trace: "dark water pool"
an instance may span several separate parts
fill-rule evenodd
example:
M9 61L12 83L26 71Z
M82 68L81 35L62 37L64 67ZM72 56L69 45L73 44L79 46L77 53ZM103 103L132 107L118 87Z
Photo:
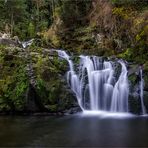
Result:
M24 147L22 146L29 147L46 147L44 146L53 147L125 147L129 146L140 147L148 147L148 117L141 117L119 118L106 117L94 116L68 115L70 116L59 117L37 116L22 117L18 116L12 116L14 117L6 116L0 117L0 147L6 147L10 146L15 147Z

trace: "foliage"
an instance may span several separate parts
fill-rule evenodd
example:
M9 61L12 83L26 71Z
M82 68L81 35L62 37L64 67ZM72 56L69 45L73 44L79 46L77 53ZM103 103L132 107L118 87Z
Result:
M62 10L60 15L65 25L66 26L68 27L72 25L82 25L84 24L86 20L84 18L87 14L89 10L91 5L91 1L87 1L83 0L79 1L75 0L77 1L73 1L65 0L67 1L63 1L62 6Z
M62 77L63 76L59 77L60 73L62 75L66 73L67 69L67 64L66 62L62 60L61 62L58 58L59 57L55 57L49 60L48 56L37 56L39 57L35 58L34 64L34 68L37 82L37 91L41 98L42 98L42 102L46 108L47 108L52 112L56 112L60 110L64 110L68 105L69 107L71 103L70 94L68 99L67 97L68 95L68 93L64 90L63 85L64 87L64 83L61 79ZM70 101L67 101L68 100Z
M7 33L9 33L13 36L16 35L23 39L27 38L31 38L37 35L37 31L38 32L45 30L51 25L52 21L53 14L52 5L53 5L51 0L10 0L4 1L6 0L1 0L0 3L0 14L1 12L0 19L0 30L2 30Z
M28 36L31 38L35 37L35 28L33 24L33 23L30 22L28 26Z
M27 12L25 11L26 7L25 1L23 0L8 0L5 2L2 0L0 2L0 11L1 15L0 15L2 23L1 21L0 26L0 28L4 30L8 33L11 33L13 36L16 32L12 32L14 31L14 28L17 24L17 26L21 32L22 28L22 25L25 25L20 23L21 22L25 23L25 21L27 16ZM19 35L20 35L20 34L16 34ZM18 33L18 30L17 32Z
M28 87L28 82L25 70L25 63L20 60L20 58L16 58L15 56L11 55L9 55L1 50L1 64L0 68L2 72L1 71L0 78L0 110L6 110L16 111L14 110L20 111L24 109L25 99L25 93Z

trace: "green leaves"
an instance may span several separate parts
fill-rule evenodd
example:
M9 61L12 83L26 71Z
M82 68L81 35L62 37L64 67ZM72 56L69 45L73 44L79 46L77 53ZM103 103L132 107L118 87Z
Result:
M28 80L25 69L26 69L25 67L26 65L24 60L18 57L11 55L13 57L10 59L5 57L9 55L8 54L7 52L6 54L4 49L2 50L0 50L1 52L1 59L4 59L2 60L1 61L1 65L0 84L0 110L15 110L20 111L18 110L23 110L25 103L25 94L28 87Z
M28 36L31 38L35 37L35 27L33 23L31 21L28 26Z

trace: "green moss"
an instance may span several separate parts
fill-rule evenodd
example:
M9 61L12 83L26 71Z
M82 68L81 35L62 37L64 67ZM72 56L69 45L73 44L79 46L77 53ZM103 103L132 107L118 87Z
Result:
M31 21L28 26L28 36L31 38L35 37L35 27L33 23Z
M144 64L144 71L147 72L148 72L148 62L147 60Z
M57 104L53 104L55 105L46 105L47 108L52 112L57 112L58 106L57 108Z
M137 76L134 74L133 74L128 77L128 78L131 83L132 86L130 87L133 88L137 83Z
M123 53L118 54L118 57L121 58L125 59L129 61L133 61L133 50L135 49L131 48L126 49Z
M10 56L6 58L6 55L3 55L4 57L3 63L1 63L2 68L2 72L0 76L0 95L1 101L0 106L1 110L5 109L5 110L9 109L14 110L22 110L24 109L25 101L25 94L28 87L28 80L25 69L25 65L24 61L19 58L18 58L11 56L10 58Z

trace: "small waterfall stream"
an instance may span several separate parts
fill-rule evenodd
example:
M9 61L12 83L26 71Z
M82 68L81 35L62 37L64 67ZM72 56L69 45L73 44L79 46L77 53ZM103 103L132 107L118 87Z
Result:
M124 112L128 112L128 97L129 91L127 75L127 70L125 64L121 61L120 60L121 67L122 65L122 70L118 80L115 85L113 91L112 100L111 107L111 111L117 111Z
M67 73L67 80L72 90L75 94L77 98L78 102L80 106L83 111L99 111L120 112L128 112L128 97L129 91L127 75L127 69L125 64L122 60L118 61L121 66L121 72L119 77L117 80L114 76L115 72L115 70L111 61L104 61L102 58L94 56L90 57L91 56L85 56L81 55L80 58L80 62L79 67L77 71L74 70L74 66L72 60L71 60L69 55L64 51L60 50L56 50L58 53L59 57L61 57L68 61L70 69Z
M141 106L141 110L143 115L146 114L145 106L144 106L143 93L144 82L143 77L143 72L141 66L140 69L140 79L141 79L139 87L140 87L140 92Z

